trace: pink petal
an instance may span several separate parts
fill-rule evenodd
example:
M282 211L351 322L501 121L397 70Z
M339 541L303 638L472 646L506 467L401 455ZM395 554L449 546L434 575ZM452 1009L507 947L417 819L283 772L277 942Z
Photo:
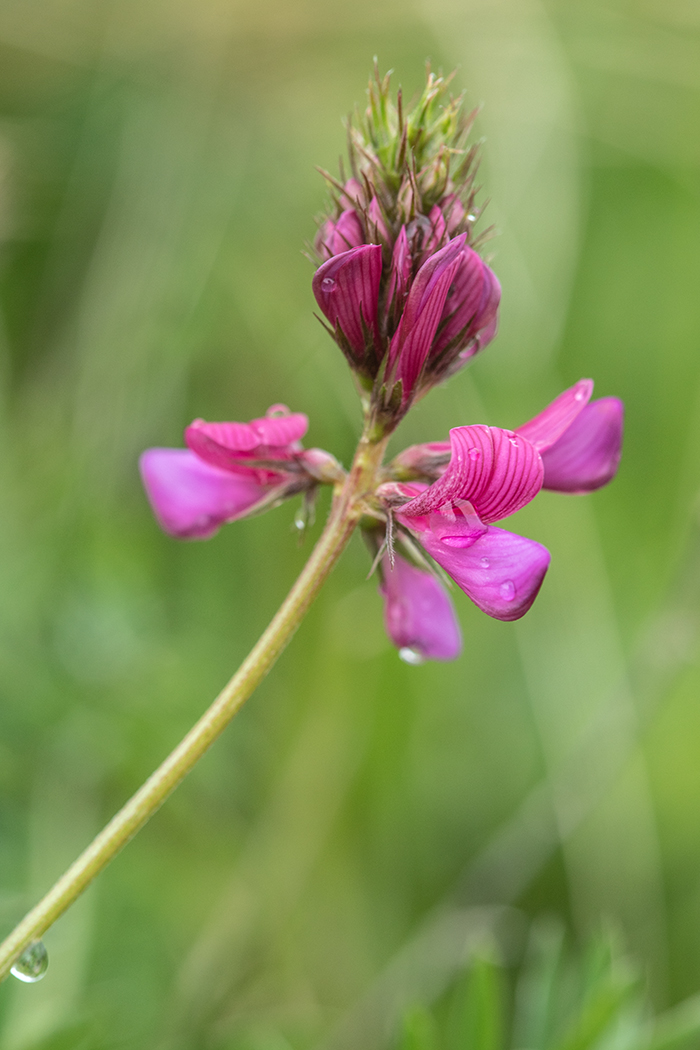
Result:
M185 439L189 448L208 463L223 469L238 470L246 467L246 462L252 458L288 459L292 457L296 442L306 431L309 421L303 413L274 417L265 417L253 420L248 424L231 422L209 423L198 418L185 431Z
M397 555L392 569L388 556L384 558L382 564L383 581L379 589L385 600L385 626L391 641L400 649L408 649L424 659L451 660L458 656L462 649L461 633L451 600L438 580L431 574L415 567Z
M572 493L584 493L593 491L608 483L616 473L620 461L623 427L624 406L622 402L613 396L594 401L587 405L556 443L543 453L545 488Z
M349 209L342 212L335 224L331 237L326 242L333 256L364 243L364 233L358 215L354 209Z
M436 356L464 331L465 340L476 332L475 322L481 307L487 281L484 272L485 266L476 252L466 247L461 256L459 264L444 307L440 330L432 351L432 356ZM474 327L474 332L469 331Z
M441 245L446 232L446 223L441 209L438 205L434 205L431 209L428 216L430 223L430 233L422 250L433 253L437 251Z
M550 562L550 554L545 547L531 540L492 526L469 547L457 548L445 543L430 532L420 534L419 539L426 550L478 607L491 616L504 621L519 619L531 606L539 590Z
M363 189L360 183L355 178L350 178L345 182L341 198L341 202L347 207L353 207L362 200L363 194Z
M308 417L302 413L289 413L282 415L267 415L261 418L252 420L250 426L258 436L259 444L274 448L279 448L294 445L303 437L308 429Z
M389 234L377 199L375 195L371 200L368 210L368 217L371 224L373 225L377 235L385 241L390 241Z
M543 452L553 446L570 426L585 407L590 399L593 389L593 380L583 379L563 392L540 413L531 420L519 427L516 432L527 438L539 452Z
M448 232L452 235L463 220L465 216L465 210L459 198L456 194L451 194L442 200L440 206L446 222Z
M512 432L482 425L455 428L450 431L451 459L443 475L424 492L401 509L405 516L424 515L447 504L463 500L469 501L482 521L489 524L512 514L532 500L542 486L544 470L540 456L528 441Z
M410 395L430 353L431 347L444 307L447 294L458 266L466 235L460 235L426 261L418 272L410 289L399 325L391 341L389 353L389 368L396 368L396 377L402 379L405 399Z
M412 261L405 226L402 226L394 246L389 281L387 297L387 303L391 304L397 301L399 308L403 308L403 303L411 275Z
M206 538L214 534L222 524L241 516L264 496L267 490L251 478L243 477L207 464L191 451L186 449L152 448L143 453L140 459L140 467L143 483L155 515L161 527L170 534L182 538Z
M377 329L377 310L382 268L382 248L378 245L363 245L337 255L320 266L313 276L312 287L319 307L333 327L339 326L354 353L360 358L364 358L366 349L363 325L374 333L376 346L379 340Z

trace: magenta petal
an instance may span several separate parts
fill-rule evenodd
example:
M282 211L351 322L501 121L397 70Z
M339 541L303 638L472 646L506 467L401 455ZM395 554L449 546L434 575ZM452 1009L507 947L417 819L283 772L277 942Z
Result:
M396 301L401 308L402 307L410 278L412 266L412 261L405 226L402 226L394 246L388 287L387 300L390 305Z
M308 429L308 417L302 413L291 413L282 415L269 415L251 421L250 426L258 437L258 443L273 448L280 448L292 445L299 441L305 434Z
M465 235L460 235L428 259L419 270L410 289L399 325L391 341L389 353L389 368L396 366L396 377L402 380L405 399L410 395L428 357L443 311L447 294L454 277L464 245Z
M476 321L480 310L487 280L484 272L486 268L477 253L468 247L462 254L444 307L441 328L432 351L432 356L436 356L464 331L466 340L475 334L477 329L471 324ZM474 327L474 331L469 330Z
M542 486L544 471L541 458L531 444L521 436L499 428L476 425L454 428L450 431L451 459L443 475L424 492L401 509L406 516L422 515L439 509L443 505L461 500L469 501L482 521L489 524L512 514L532 500Z
M571 493L584 493L593 491L608 483L616 473L620 460L623 429L624 404L616 397L607 397L592 402L586 406L557 442L542 454L544 466L544 488Z
M157 520L165 531L180 538L206 538L214 534L222 524L242 515L265 495L266 489L248 477L243 477L207 464L191 451L186 449L152 448L143 453L140 459L140 467L143 483Z
M441 245L446 232L446 223L441 209L438 205L434 205L431 209L428 216L430 223L430 233L426 242L423 247L423 251L434 253Z
M400 649L409 649L425 659L452 660L458 656L462 647L461 633L451 600L438 580L432 575L413 566L400 557L396 555L393 570L388 557L384 557L382 564L383 581L379 589L385 600L385 626L391 641Z
M519 427L516 432L527 438L539 452L544 452L555 444L583 410L590 399L594 385L591 379L583 379L563 392L540 413L531 420Z
M517 620L527 612L537 595L550 562L550 552L539 543L492 526L469 547L460 549L447 545L430 532L419 534L420 542L437 563L447 572L478 607L492 617L505 621Z
M361 223L355 210L349 209L343 211L336 222L330 238L326 242L332 255L336 255L356 246L363 244L365 239Z
M456 194L451 194L444 198L440 205L442 212L446 222L448 232L452 235L465 217L465 210L459 198Z
M313 276L312 286L318 305L332 326L340 328L353 352L360 358L364 357L366 348L363 326L373 332L378 345L377 320L378 299L382 268L382 248L378 245L362 245L335 256L319 267Z
M197 419L185 429L185 439L189 448L208 463L223 469L235 469L246 465L246 461L252 458L289 459L294 451L293 446L308 428L308 419L304 414L298 413L285 416L257 418L248 424L232 422L211 423Z
M381 239L388 242L390 239L388 231L376 196L373 196L370 202L368 210L368 219L373 226L376 233Z

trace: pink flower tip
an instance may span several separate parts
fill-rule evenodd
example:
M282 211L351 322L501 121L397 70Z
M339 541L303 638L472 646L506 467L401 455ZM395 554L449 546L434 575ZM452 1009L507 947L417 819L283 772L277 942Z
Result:
M385 626L390 639L406 662L416 664L428 660L452 660L459 656L462 646L461 632L451 600L441 584L432 574L415 567L399 556L395 556L393 568L386 555L382 562L382 582L380 590L385 602Z

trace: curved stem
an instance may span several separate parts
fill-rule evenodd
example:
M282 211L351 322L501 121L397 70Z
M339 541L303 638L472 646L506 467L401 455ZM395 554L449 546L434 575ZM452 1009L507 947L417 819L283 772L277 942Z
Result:
M241 666L206 712L169 756L107 825L42 899L25 917L0 946L0 982L7 977L14 963L28 946L42 936L151 817L218 737L260 683L286 646L350 538L362 513L362 499L371 488L382 460L387 438L372 442L365 433L360 442L350 472L335 498L328 521L307 563L268 627Z

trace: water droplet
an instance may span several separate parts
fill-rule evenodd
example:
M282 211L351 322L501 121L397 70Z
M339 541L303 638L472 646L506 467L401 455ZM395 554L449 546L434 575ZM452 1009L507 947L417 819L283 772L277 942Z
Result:
M574 398L576 401L580 401L584 400L585 396L584 390L580 389L575 392Z
M46 973L48 966L48 955L43 942L39 940L32 943L22 954L11 969L11 974L16 978L25 983L35 983L42 979Z
M404 647L400 649L398 654L400 659L404 662L410 665L417 666L422 664L425 662L425 658L421 653L414 649L409 647Z
M490 566L489 558L483 557L480 560L480 566L485 569L489 568Z
M330 292L334 288L336 283L334 279L329 277L327 277L322 280L321 286L323 291Z
M475 447L469 449L468 453L469 457L472 461L478 461L481 457L481 450Z
M509 437L510 442L514 447L518 447L518 440L514 437Z
M471 546L474 541L474 535L456 535L440 536L440 542L449 547L458 548L465 548Z
M294 521L294 525L297 530L302 531L306 528L307 521L305 516L302 511L298 511L295 516Z
M469 214L468 213L467 218L469 222L475 222L477 217L473 214Z
M507 580L500 587L500 595L503 600L509 602L514 600L516 591L513 581Z

